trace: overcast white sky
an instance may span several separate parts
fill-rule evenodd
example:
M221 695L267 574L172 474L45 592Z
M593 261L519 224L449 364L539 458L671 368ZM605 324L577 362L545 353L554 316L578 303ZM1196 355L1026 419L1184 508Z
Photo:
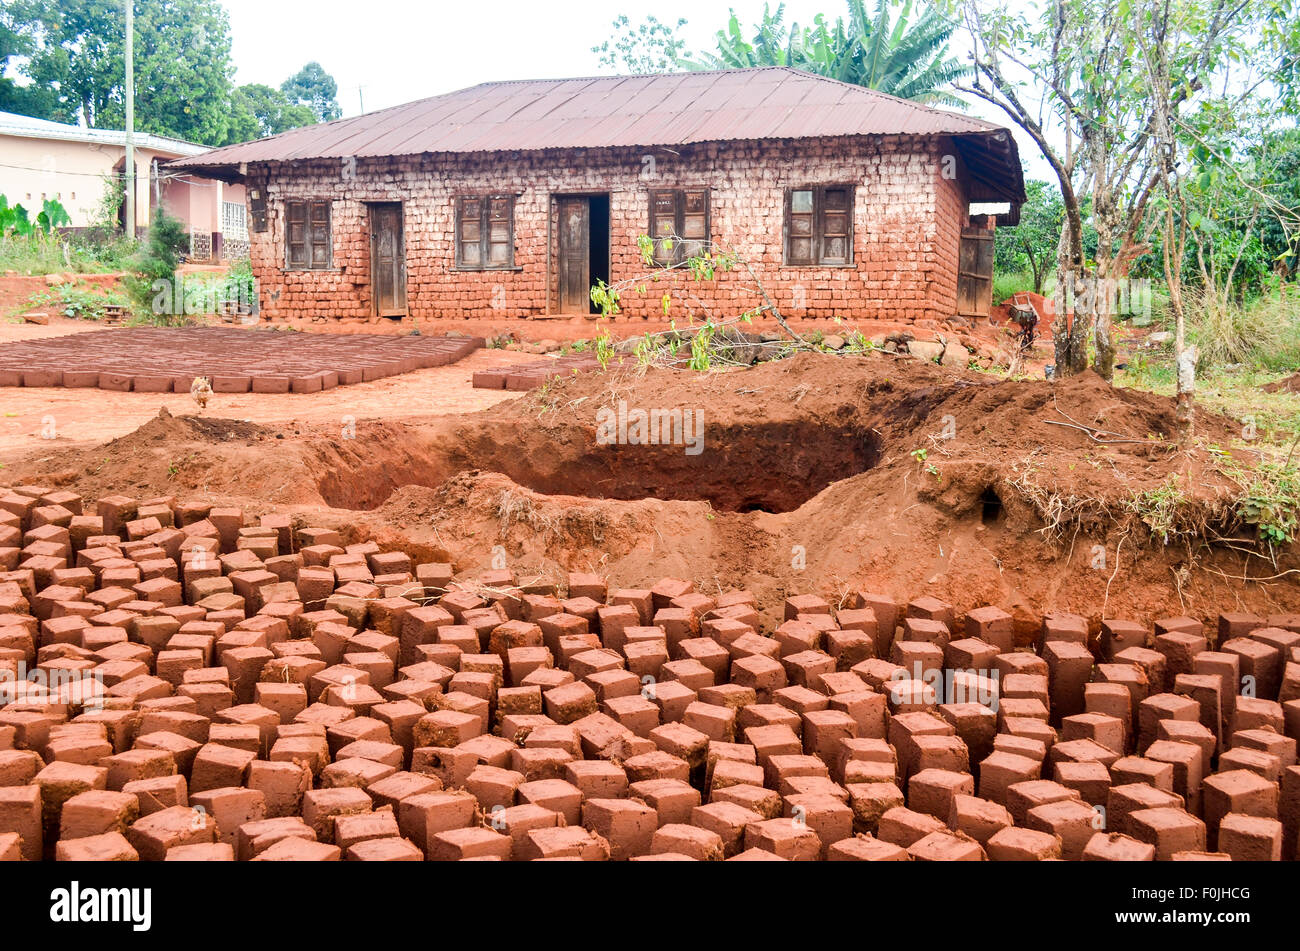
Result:
M231 15L237 83L260 82L276 86L308 60L317 60L338 81L340 103L346 116L358 113L358 86L362 86L367 112L491 80L553 78L599 74L598 56L590 49L612 35L612 21L624 12L637 24L649 12L670 25L682 16L689 21L683 32L692 47L712 47L712 35L725 26L732 6L747 25L760 19L763 0L656 0L651 4L604 0L439 0L311 0L307 3L278 0L221 0ZM843 0L787 0L787 21L810 22L817 12L841 16L847 7Z
M344 116L371 111L493 80L570 77L600 74L599 56L590 49L611 36L613 19L625 12L636 25L649 12L670 25L683 17L689 22L682 32L692 49L713 48L713 34L725 27L732 7L747 27L761 19L764 0L658 0L650 5L611 0L426 0L310 0L306 3L281 0L221 0L230 12L238 84L256 82L276 86L310 60L318 61L337 81ZM832 18L846 14L845 0L786 0L787 22L809 23L819 11ZM1046 178L1047 168L1026 136L1016 135L1029 174ZM972 103L970 112L1003 123L1006 117L984 104ZM956 55L962 55L960 30L954 43Z

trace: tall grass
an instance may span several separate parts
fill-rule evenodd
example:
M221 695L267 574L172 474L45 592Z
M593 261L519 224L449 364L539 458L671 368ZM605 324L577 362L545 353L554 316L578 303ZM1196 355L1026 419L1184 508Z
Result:
M1247 302L1226 301L1212 293L1201 293L1189 298L1187 311L1189 334L1199 351L1199 363L1202 368L1240 364L1276 371L1300 370L1300 294L1293 288L1281 288Z
M11 270L23 275L45 275L53 273L105 273L125 270L136 249L136 244L119 235L101 235L91 230L70 236L37 234L21 236L11 234L0 236L0 273Z

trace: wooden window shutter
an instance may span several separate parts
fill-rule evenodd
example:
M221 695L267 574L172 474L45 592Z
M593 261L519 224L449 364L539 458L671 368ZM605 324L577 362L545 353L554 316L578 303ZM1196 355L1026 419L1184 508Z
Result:
M329 269L332 264L331 207L329 202L296 200L285 202L286 240L286 263L290 269Z
M248 203L251 226L250 230L256 233L264 233L267 229L268 219L266 199L260 191L251 196Z
M650 192L650 226L654 247L654 261L661 266L669 266L677 260L678 247L680 243L678 227L678 192L663 190Z
M307 215L305 202L286 202L286 225L287 263L290 268L305 268L309 266Z
M311 249L310 268L323 269L330 267L332 258L331 235L330 206L328 202L311 202L309 208L309 241Z
M851 230L852 210L850 189L837 187L824 189L821 214L820 245L819 264L844 265L850 263L852 258L852 237Z
M465 196L456 200L456 266L469 270L508 269L514 267L514 195L491 195L487 196Z
M493 196L487 200L487 220L485 229L486 247L486 262L489 267L498 268L507 268L513 266L513 198L509 196Z
M787 266L844 266L853 264L853 244L854 190L852 186L820 186L793 189L786 193L786 245L785 262Z
M458 239L458 265L467 268L480 268L482 263L481 249L482 245L482 200L477 198L461 198L459 202L457 231Z
M709 210L709 193L707 189L682 189L678 190L658 190L650 192L650 235L654 243L654 262L661 266L671 266L699 253L711 238Z
M813 265L815 258L816 231L815 226L815 192L811 189L797 189L787 193L787 222L788 238L787 263L791 265Z
M681 211L681 221L680 234L683 240L680 260L699 254L710 239L709 204L707 190L688 190L683 192L679 204Z

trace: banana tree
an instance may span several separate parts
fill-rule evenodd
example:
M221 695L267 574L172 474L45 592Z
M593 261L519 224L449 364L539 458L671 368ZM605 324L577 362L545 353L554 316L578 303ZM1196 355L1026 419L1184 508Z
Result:
M679 60L684 67L695 69L739 68L761 66L787 66L927 104L961 106L964 102L946 88L969 72L968 68L950 55L948 45L956 25L936 6L922 7L913 0L877 0L874 11L869 14L864 0L848 0L848 17L837 17L833 23L820 13L809 27L786 23L784 3L773 12L768 5L750 37L733 11L727 27L716 35L716 52L705 52Z

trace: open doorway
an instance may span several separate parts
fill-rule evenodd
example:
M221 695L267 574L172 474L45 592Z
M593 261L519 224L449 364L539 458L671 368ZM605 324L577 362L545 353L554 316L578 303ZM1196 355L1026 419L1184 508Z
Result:
M558 311L562 314L588 314L597 312L589 291L599 281L610 282L610 195L605 194L556 196L559 227L556 260L558 291Z

